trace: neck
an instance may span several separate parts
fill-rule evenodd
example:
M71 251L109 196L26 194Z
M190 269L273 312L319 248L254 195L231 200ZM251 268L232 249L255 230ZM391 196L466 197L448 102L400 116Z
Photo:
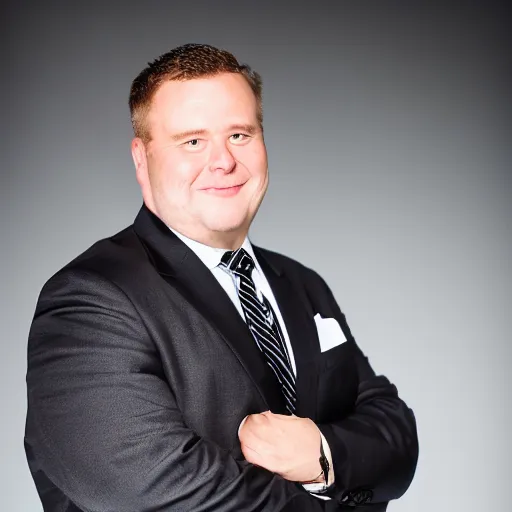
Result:
M247 235L247 231L239 232L208 232L202 233L192 232L188 230L171 226L171 228L188 238L207 246L220 249L231 250L233 251L239 249L242 245Z
M202 230L194 229L186 224L184 225L178 225L168 222L154 209L150 203L145 203L147 208L155 215L161 219L168 227L188 238L207 246L219 249L231 250L235 250L241 247L248 233L250 222L243 226L231 231L215 231L204 229Z

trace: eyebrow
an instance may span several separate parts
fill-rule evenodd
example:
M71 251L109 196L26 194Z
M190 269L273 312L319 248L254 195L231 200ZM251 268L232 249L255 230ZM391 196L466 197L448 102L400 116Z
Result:
M171 136L172 141L178 141L189 138L192 138L208 134L208 130L202 129L197 130L191 130L173 134ZM249 124L233 124L228 127L227 131L231 132L238 131L246 133L252 135L258 131L258 129L256 126Z

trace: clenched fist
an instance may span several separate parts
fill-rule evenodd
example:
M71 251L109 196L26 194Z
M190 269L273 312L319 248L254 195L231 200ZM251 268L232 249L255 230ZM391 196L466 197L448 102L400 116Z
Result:
M304 418L274 414L269 411L259 414L249 415L242 424L239 430L239 437L242 451L247 461L262 467L291 481L304 483L317 481L322 471L319 461L320 454L321 434L314 422L308 418Z

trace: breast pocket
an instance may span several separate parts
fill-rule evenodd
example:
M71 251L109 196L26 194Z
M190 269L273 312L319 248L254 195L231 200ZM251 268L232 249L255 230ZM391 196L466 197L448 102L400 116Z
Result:
M358 381L356 368L354 362L355 345L353 341L349 340L333 348L321 353L318 358L318 368L319 372L317 406L317 421L326 423L342 419L353 410L357 396Z

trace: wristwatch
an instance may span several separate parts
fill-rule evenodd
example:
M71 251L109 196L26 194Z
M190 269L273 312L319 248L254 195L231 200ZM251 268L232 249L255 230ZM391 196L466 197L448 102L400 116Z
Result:
M320 456L319 461L324 477L324 481L326 489L329 485L328 480L330 467L329 462L325 454L323 447L323 442L321 439L320 450Z
M324 452L324 439L321 434L320 455L319 462L321 469L321 473L313 480L309 482L303 482L304 489L312 494L322 495L326 493L328 489L329 481L330 463ZM323 482L318 481L323 474Z

